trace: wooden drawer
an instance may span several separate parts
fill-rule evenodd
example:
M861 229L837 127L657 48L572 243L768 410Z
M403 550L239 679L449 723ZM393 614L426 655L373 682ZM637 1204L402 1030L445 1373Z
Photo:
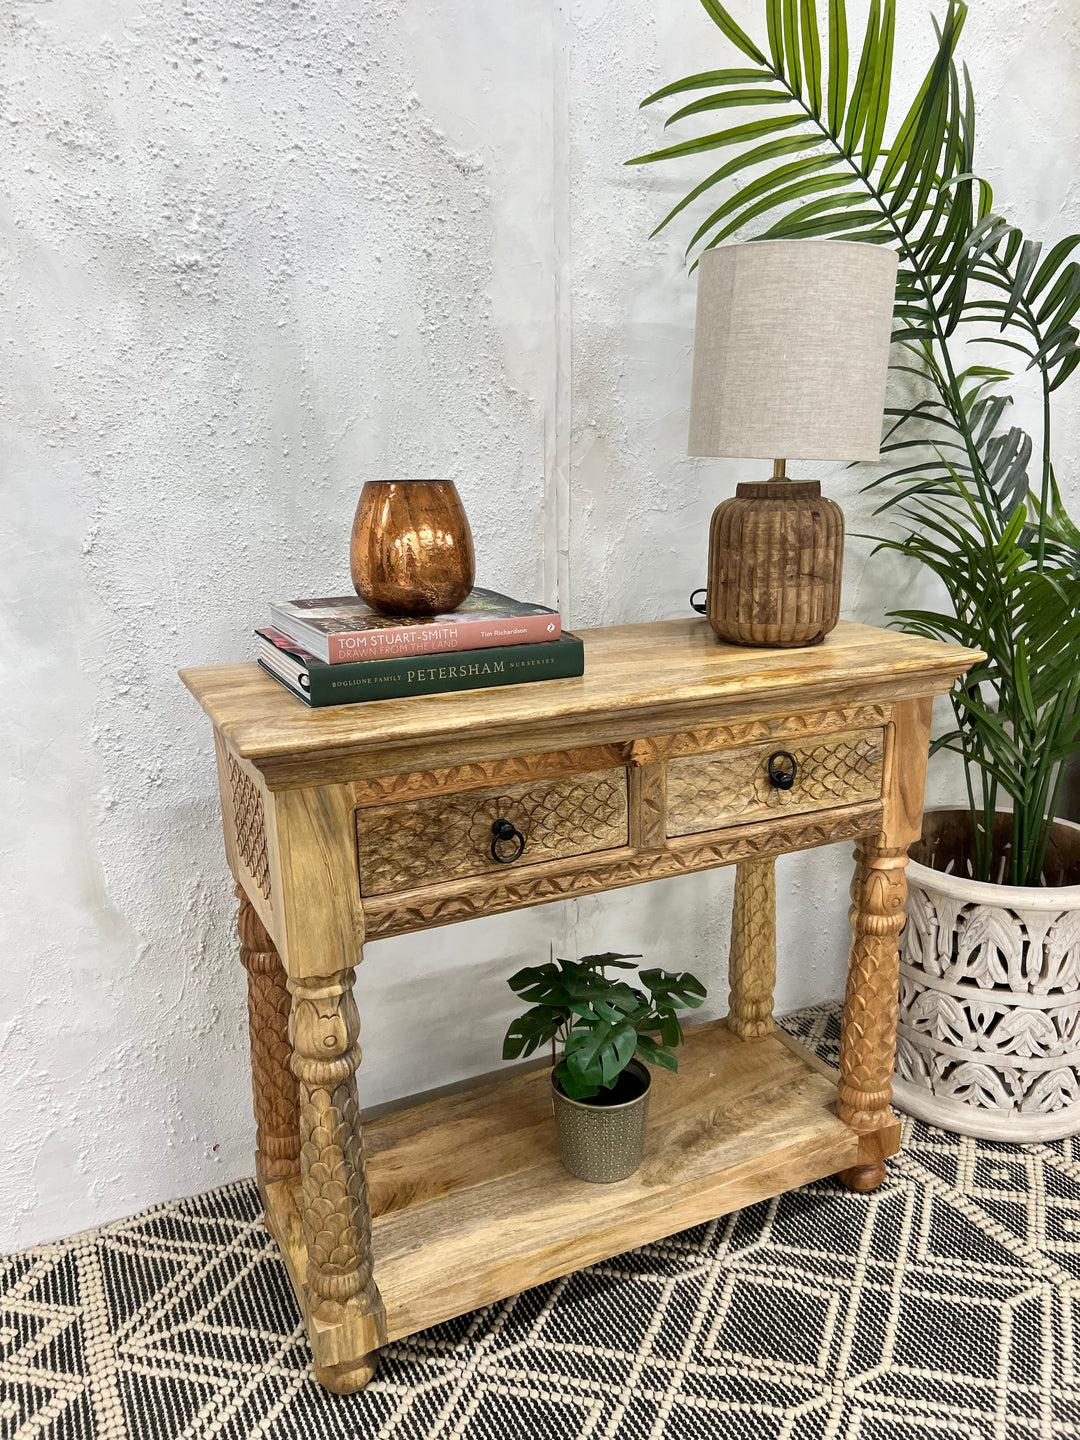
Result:
M626 770L617 768L356 810L356 818L361 894L373 896L469 876L518 870L537 862L592 853L628 844L628 810ZM500 864L491 857L492 827L497 818L509 820L525 839L524 852L514 863ZM512 844L499 848L505 853L514 853Z
M883 730L875 727L800 741L769 742L710 754L674 759L669 763L667 781L667 835L676 836L716 830L728 825L754 822L779 812L810 812L878 798L881 793L883 769ZM769 781L768 760L779 751L789 752L797 762L797 777L791 790L778 789Z

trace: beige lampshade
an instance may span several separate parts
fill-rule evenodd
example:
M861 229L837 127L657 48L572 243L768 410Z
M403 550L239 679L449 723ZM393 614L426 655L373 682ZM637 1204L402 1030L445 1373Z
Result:
M689 455L772 459L877 460L879 456L897 265L896 253L885 247L855 241L775 241L749 242L705 251L700 260L689 444Z

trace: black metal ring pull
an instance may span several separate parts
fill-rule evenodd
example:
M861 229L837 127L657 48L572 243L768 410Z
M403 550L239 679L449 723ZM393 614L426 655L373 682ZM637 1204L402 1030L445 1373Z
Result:
M692 592L689 599L689 604L691 608L699 614L703 615L707 614L707 603L701 603L694 598L699 595L707 595L707 591L705 587L701 587Z
M793 788L798 772L797 763L793 755L788 752L780 751L770 755L767 763L768 777L774 787L785 791ZM789 763L790 768L780 768L780 761Z
M498 863L510 864L519 859L525 848L525 838L509 820L500 818L495 821L492 826L491 856ZM499 853L498 846L514 840L518 841L513 854L505 855Z

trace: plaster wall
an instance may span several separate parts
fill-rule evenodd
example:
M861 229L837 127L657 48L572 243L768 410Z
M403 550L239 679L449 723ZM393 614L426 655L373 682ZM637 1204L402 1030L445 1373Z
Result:
M297 6L281 0L12 0L0 18L0 294L0 583L3 907L0 982L0 1249L42 1240L250 1172L243 978L236 963L208 727L175 678L177 666L243 658L270 597L347 590L346 534L359 486L368 475L451 474L462 489L478 542L481 582L527 597L548 597L576 625L678 616L703 572L707 514L745 467L684 457L694 291L682 268L680 234L644 238L700 172L621 168L622 159L660 144L660 118L636 104L651 89L728 53L693 0L374 1ZM720 1010L731 877L721 872L370 945L357 985L364 1026L360 1100L368 1105L494 1068L510 1007L504 976L548 951L643 950L653 962L701 972ZM965 48L981 100L982 165L1029 233L1080 229L1075 175L1080 105L1074 79L1080 36L1065 0L985 0L971 16ZM778 997L784 1007L838 994L844 967L845 856L822 852L784 862L780 922L790 953ZM847 615L874 622L908 581L854 540L848 548ZM868 527L861 473L822 471L856 530ZM1075 477L1079 426L1071 401L1062 404L1060 474ZM928 7L904 0L904 33L917 31ZM912 84L923 57L903 52L898 84ZM757 4L731 7L755 31ZM932 799L956 782L937 775Z

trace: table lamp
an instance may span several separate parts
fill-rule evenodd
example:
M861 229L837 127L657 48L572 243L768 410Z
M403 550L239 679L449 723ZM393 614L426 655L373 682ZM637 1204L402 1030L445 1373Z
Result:
M818 644L838 622L845 524L840 506L821 495L819 481L788 481L785 466L792 460L876 461L879 456L897 266L897 255L888 248L855 241L753 241L706 251L700 258L689 445L689 455L772 459L775 466L770 480L737 484L736 497L719 504L711 521L706 614L719 638L739 644L779 648Z

